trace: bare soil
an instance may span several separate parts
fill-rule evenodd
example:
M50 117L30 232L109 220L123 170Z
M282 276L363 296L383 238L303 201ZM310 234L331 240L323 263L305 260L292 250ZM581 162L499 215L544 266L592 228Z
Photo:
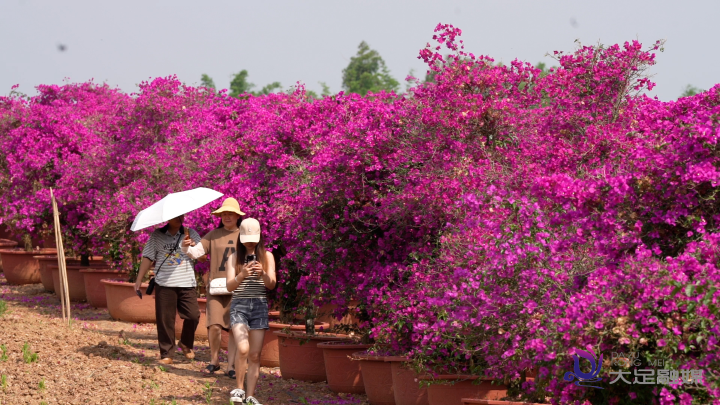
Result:
M135 324L112 320L106 309L95 309L84 303L72 305L72 322L70 328L61 320L60 301L55 294L45 292L41 284L11 287L0 273L0 301L6 302L7 310L0 318L0 353L0 405L33 404L229 404L229 392L237 385L220 371L210 376L202 372L209 362L209 348L206 341L198 341L195 346L196 358L188 361L179 352L173 365L162 366L156 362L158 353L155 324ZM365 395L335 394L329 390L326 383L311 383L282 379L279 368L262 368L256 396L265 405L311 404L363 405L368 403ZM221 365L224 371L226 357L221 357Z

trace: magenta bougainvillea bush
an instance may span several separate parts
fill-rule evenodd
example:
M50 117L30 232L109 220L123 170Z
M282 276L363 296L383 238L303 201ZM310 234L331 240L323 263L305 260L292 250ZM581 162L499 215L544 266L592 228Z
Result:
M680 404L720 403L720 235L718 225L720 87L676 101L663 102L643 94L654 86L647 74L662 43L644 47L636 41L621 45L582 47L571 53L555 52L557 66L546 73L520 60L504 66L464 50L458 28L440 24L431 43L418 54L427 64L432 80L423 82L407 77L414 85L406 94L339 94L317 100L307 97L301 84L293 93L233 98L222 92L186 86L173 77L157 78L130 95L94 82L38 87L38 96L0 98L0 220L18 234L50 231L49 188L56 189L68 246L77 252L114 255L117 260L131 260L150 232L131 233L128 228L136 213L170 192L205 186L237 198L245 212L261 220L271 245L284 251L279 296L295 288L316 305L335 304L342 310L353 299L364 329L384 350L410 356L417 367L433 374L475 374L507 383L511 395L534 402L613 404L637 403ZM596 381L579 385L565 379L580 351L604 357ZM216 226L209 206L187 215L186 222L203 233ZM637 368L653 369L653 384L632 384ZM656 383L657 369L677 371L685 380ZM627 373L630 383L613 381L618 373ZM642 366L621 362L635 357Z

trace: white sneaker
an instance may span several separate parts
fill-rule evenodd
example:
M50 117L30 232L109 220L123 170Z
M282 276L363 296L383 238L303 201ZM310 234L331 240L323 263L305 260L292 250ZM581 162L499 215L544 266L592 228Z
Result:
M246 400L245 404L248 405L262 405L255 397L251 396L249 396Z
M245 402L245 391L241 389L237 388L237 389L232 390L230 394L230 401L234 403L239 403L244 404Z

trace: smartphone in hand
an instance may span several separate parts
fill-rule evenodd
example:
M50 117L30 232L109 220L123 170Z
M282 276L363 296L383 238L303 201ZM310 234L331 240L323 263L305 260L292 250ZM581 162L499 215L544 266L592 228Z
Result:
M136 293L141 300L142 298L142 294L140 290L135 290Z

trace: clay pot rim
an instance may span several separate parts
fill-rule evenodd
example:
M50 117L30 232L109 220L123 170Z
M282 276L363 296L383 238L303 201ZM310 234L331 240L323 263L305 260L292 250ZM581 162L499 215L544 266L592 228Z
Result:
M57 250L53 248L45 248L38 250L33 250L29 252L25 251L25 249L21 248L17 248L13 249L0 249L0 254L9 254L40 255L44 256L51 255L57 255Z
M412 359L406 356L401 356L397 355L395 356L385 356L385 361L390 362L408 362L412 361Z
M17 246L20 244L16 241L15 241L8 239L0 239L0 247L5 248L12 248Z
M198 302L206 302L206 298L204 298L198 297ZM152 299L156 299L156 297L154 293L151 296L154 298ZM206 311L207 310L201 309L199 310L202 312ZM143 290L143 295L146 296L147 296L144 291ZM144 286L147 285L146 283L142 285ZM223 330L224 332L224 329Z
M338 350L357 349L365 349L373 346L370 344L361 344L346 340L339 340L335 341L332 341L320 343L316 346L323 349L333 350L338 349Z
M100 281L102 284L111 285L125 286L134 287L134 283L126 282L128 281L113 279L101 279ZM142 282L141 287L147 287L149 283L143 283Z
M390 356L376 355L366 353L366 351L359 351L357 352L356 352L351 355L353 359L357 360L368 361L388 361L384 359Z
M122 273L129 274L129 272L125 270L114 269L104 268L95 268L91 265L90 267L86 266L66 266L67 268L76 267L81 267L83 268L79 271L82 273L115 273L113 274ZM57 266L48 266L51 268L57 268Z
M45 255L41 255L42 259L40 260L57 260L57 254L52 255L54 256ZM89 260L90 262L99 261L105 261L103 257L104 256L91 256ZM66 257L66 260L81 260L80 258L72 257Z
M281 337L291 338L298 339L321 340L328 340L332 341L335 340L350 339L350 337L346 335L334 334L322 334L308 335L303 332L290 332L274 331L273 333Z
M483 378L479 376L475 375L452 374L450 375L440 375L434 376L430 375L420 376L419 379L424 380L446 380L450 381L457 380L477 380L479 379L483 381L494 381L490 378Z
M275 328L279 328L284 329L290 327L298 327L303 329L304 331L305 325L303 324L286 324L278 322L269 322L269 326ZM330 324L326 322L323 322L315 321L314 325L316 330L320 328L325 329L330 329Z
M515 401L493 400L484 399L468 398L462 398L461 401L465 404L491 405L497 404L498 405L544 405L539 403L521 402Z
M103 266L101 267L93 267L92 264L90 266L74 265L67 265L66 263L66 269L70 269L74 270L78 269L83 270L83 269L92 270L110 270L109 265L107 265L108 267ZM47 266L49 270L54 270L60 268L56 265L51 265Z

